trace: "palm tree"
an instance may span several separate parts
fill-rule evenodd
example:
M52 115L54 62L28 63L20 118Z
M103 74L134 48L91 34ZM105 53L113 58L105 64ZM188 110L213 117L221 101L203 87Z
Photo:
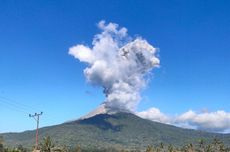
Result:
M152 146L148 146L146 150L146 152L153 152L153 147Z
M169 152L173 152L173 146L171 144L168 146L168 150Z
M54 145L50 136L46 136L48 137L43 138L43 140L41 144L40 143L41 152L51 152L51 149L54 148Z

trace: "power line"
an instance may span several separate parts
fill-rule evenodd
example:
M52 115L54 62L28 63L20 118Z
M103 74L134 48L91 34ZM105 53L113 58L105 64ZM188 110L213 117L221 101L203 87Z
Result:
M27 105L24 104L15 100L8 98L9 97L0 96L0 100L1 99L11 104L12 105L14 105L24 109L29 110L33 109L34 110L39 110L31 106Z
M43 111L37 108L31 107L33 106L26 105L20 102L10 98L6 97L0 95L0 109L2 109L2 107L13 111L16 112L23 114L25 116L27 116L29 112L30 113L34 111ZM50 113L49 112L47 119L45 120L49 119L47 120L52 120L52 121L57 119L56 116L57 115L54 115Z
M26 110L14 105L15 104L12 104L2 100L0 100L0 105L3 105L4 107L5 108L10 109L10 110L19 112L25 114L29 112L26 112Z
M28 113L35 111L43 111L37 108L35 108L31 106L23 104L21 102L11 99L7 97L0 96L0 104L1 105L5 108L6 108L15 112L18 112L24 115L28 115ZM47 119L54 120L56 119L56 115L49 114L47 118ZM2 107L0 106L0 110Z
M29 114L29 118L30 117L34 118L37 124L36 133L36 141L35 150L38 150L38 136L39 122L39 117L44 113L42 112L38 113L36 113L33 115Z

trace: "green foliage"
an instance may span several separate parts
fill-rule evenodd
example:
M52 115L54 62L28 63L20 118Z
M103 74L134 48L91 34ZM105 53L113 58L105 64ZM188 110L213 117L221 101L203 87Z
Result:
M4 152L4 149L3 144L0 144L0 152Z
M173 148L174 149L172 145L170 144L168 147L168 151L171 152L173 152Z
M52 148L54 148L54 145L52 140L50 136L46 136L48 137L43 138L42 144L41 142L39 146L41 151L42 152L51 152Z
M27 152L28 150L21 145L16 146L18 147L12 148L4 148L2 144L1 150L0 148L0 152Z
M153 147L152 146L148 146L146 150L146 152L153 152Z
M21 152L27 152L27 150L24 146L23 148L23 145L18 145L15 149L16 151Z
M223 142L222 141L218 139L214 139L212 142L208 143L203 140L201 140L195 144L188 144L184 146L180 147L176 147L173 145L164 146L166 145L162 143L161 142L158 146L154 146L150 145L143 151L148 152L230 152L230 148L225 146ZM43 138L41 145L40 143L41 150L40 148L41 152L140 152L144 150L137 150L139 149L134 150L130 150L126 149L127 150L112 147L102 148L95 147L93 148L88 147L86 148L81 148L79 145L72 149L73 148L69 148L66 146L54 145L50 136L46 136L48 137ZM19 145L15 148L10 149L8 148L4 148L2 152L30 152L21 145Z
M74 152L81 152L81 148L80 145L77 145L75 149L74 148Z
M3 141L3 139L1 135L0 137L0 152L4 152Z
M148 146L145 151L148 152L230 152L230 147L226 147L222 141L218 139L213 139L213 141L209 143L205 142L203 139L196 143L195 145L191 143L183 146L181 147L176 147L173 145L168 145L166 149L165 146L164 147L162 142L159 146Z

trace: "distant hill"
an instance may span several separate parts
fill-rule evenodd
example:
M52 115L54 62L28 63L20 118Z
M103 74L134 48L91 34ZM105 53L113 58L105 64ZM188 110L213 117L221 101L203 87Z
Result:
M230 146L230 134L225 134L210 133L206 132L180 128L173 126L147 120L130 113L117 113L115 114L99 114L88 118L65 123L59 125L41 128L39 131L40 135L39 138L41 138L49 135L57 144L71 146L81 145L83 147L92 147L101 148L112 147L130 149L144 149L148 145L158 145L162 142L168 144L172 144L176 146L180 146L189 143L197 143L201 139L208 141L212 140L214 138L218 138L222 140L226 145ZM0 134L4 139L6 145L11 146L15 146L21 143L23 146L30 147L34 144L34 139L35 131L26 131L21 133L10 133Z

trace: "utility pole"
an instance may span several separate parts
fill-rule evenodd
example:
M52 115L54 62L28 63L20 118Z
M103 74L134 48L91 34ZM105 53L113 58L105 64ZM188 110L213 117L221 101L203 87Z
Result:
M39 117L44 113L42 112L38 113L36 113L33 115L29 114L29 118L30 117L34 118L37 124L36 133L36 141L35 150L38 150L38 136L39 122Z

